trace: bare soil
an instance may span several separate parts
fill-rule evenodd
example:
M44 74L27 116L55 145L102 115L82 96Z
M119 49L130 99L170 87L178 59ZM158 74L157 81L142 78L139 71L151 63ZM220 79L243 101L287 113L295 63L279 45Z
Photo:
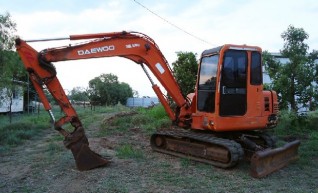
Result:
M153 152L149 145L150 135L146 133L140 128L130 128L124 132L110 132L104 136L100 136L101 130L96 122L85 127L92 150L106 157L111 157L112 161L109 166L83 172L77 171L71 152L64 148L61 137L52 129L47 129L42 136L28 141L21 146L12 148L9 152L0 156L0 192L68 192L72 193L83 192L142 192L147 193L158 192L162 193L179 192L250 192L318 192L318 169L311 164L305 165L301 160L263 179L255 179L249 176L249 163L243 162L232 169L224 170L208 165ZM142 156L119 157L118 152L121 147L129 144L136 152L141 152ZM104 119L101 117L100 122Z

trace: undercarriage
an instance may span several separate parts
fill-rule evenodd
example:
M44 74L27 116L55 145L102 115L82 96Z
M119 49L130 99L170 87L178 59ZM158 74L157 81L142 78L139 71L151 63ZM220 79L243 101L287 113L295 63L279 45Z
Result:
M251 132L234 132L229 135L229 133L214 133L203 131L198 131L177 128L173 129L157 131L151 138L151 146L153 150L159 152L193 160L213 165L214 166L222 168L230 168L235 166L240 161L244 159L251 162L251 170L250 172L253 177L260 178L265 176L285 166L290 162L296 160L298 157L297 152L300 142L296 141L287 144L283 147L275 148L275 140L269 135L265 133Z

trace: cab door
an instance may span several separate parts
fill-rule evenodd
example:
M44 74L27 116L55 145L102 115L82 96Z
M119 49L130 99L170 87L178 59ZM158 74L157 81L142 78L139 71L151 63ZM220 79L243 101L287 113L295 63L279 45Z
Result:
M220 116L242 116L246 114L247 108L247 76L248 56L246 51L242 50L227 50L224 54L223 62L222 67L220 87L220 101L219 110Z

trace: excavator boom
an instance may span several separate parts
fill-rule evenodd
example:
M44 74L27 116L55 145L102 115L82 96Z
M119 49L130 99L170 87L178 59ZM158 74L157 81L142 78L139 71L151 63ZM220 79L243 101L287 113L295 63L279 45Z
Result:
M157 95L161 103L164 107L171 120L178 121L182 125L183 125L185 113L188 116L191 112L187 109L190 105L189 103L181 93L179 86L175 80L171 69L167 61L154 41L149 37L144 34L136 32L124 32L101 33L97 34L71 35L69 38L71 40L92 39L91 41L70 46L46 49L40 52L40 59L45 63L72 60L87 59L105 57L112 57L117 56L126 58L136 63L141 65L146 74L150 80L154 91ZM161 84L166 90L169 95L174 101L178 107L183 109L183 115L175 115L174 110L171 109L167 101L160 89L151 79L144 66L145 64L158 79Z

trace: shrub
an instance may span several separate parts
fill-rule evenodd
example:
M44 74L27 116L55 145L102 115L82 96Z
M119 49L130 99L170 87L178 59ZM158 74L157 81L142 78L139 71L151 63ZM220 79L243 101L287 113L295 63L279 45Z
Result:
M285 110L282 110L279 115L279 121L278 125L275 129L276 134L281 135L306 135L307 132L311 130L317 130L318 128L318 112L312 112L300 114L293 112Z
M310 112L308 115L308 127L307 125L308 129L309 129L318 131L318 111L312 111L314 112Z
M150 116L156 119L162 119L168 116L167 115L167 114L163 106L161 105L157 105L159 106L156 106L152 108L147 110L146 113Z

